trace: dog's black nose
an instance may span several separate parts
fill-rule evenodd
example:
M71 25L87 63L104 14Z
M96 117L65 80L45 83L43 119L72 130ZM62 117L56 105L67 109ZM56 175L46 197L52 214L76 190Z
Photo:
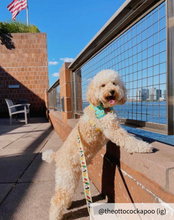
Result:
M112 95L114 95L115 91L113 90L111 90L110 93Z

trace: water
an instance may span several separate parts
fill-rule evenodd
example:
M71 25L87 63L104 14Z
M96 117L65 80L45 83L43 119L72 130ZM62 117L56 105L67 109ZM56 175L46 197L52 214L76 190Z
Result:
M116 106L114 107L116 111L117 111L120 118L124 118L143 121L149 122L162 124L166 124L166 101L161 102L157 101L154 102L128 102L122 106Z
M166 101L158 102L160 101L156 101L152 102L128 102L123 105L118 105L114 107L120 118L123 118L137 120L151 122L153 123L166 124ZM89 103L87 102L83 102L83 109L89 105Z

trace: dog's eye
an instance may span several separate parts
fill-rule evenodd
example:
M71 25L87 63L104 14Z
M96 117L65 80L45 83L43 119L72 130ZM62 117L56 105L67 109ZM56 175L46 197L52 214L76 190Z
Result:
M102 84L102 87L105 87L105 84Z
M114 83L113 81L113 85L117 85Z

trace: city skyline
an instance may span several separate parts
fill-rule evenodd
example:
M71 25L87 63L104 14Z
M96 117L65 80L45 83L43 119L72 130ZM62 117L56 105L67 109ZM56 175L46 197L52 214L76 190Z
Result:
M162 101L166 100L166 90L158 89L155 88L157 87L152 86L148 89L149 88L145 89L147 88L141 88L141 90L137 90L136 93L136 101ZM129 100L130 102L130 99Z

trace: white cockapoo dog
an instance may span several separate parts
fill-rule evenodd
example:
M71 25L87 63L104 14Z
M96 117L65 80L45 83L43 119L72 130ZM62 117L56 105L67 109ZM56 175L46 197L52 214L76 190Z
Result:
M81 141L83 146L87 164L89 164L98 151L110 140L128 152L131 153L135 152L140 153L152 152L152 147L149 143L136 139L120 126L117 114L111 108L116 105L121 105L125 103L127 98L126 97L127 91L117 72L113 70L106 69L97 74L90 83L87 92L87 99L90 105L84 109L84 115L79 120L77 124L68 137L61 148L55 153L51 150L44 152L41 158L49 163L53 161L56 163L55 183L56 181L55 193L51 201L50 214L49 220L57 220L62 219L64 209L70 207L73 196L77 187L81 175L80 156L78 145L77 135L79 130Z

